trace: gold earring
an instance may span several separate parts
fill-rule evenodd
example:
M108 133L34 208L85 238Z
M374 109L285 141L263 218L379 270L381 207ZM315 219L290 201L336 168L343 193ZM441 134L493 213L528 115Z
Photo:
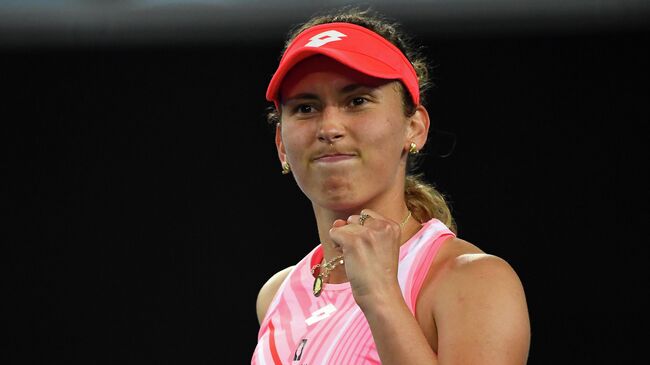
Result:
M282 162L282 174L284 175L288 174L291 170L290 166L288 162Z
M410 145L409 149L409 153L410 155L414 155L418 153L420 151L417 149L417 145L413 142L411 142Z

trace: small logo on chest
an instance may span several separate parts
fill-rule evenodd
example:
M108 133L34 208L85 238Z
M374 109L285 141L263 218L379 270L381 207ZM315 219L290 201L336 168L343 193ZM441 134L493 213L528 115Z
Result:
M307 339L302 339L295 352L294 355L293 361L298 361L301 359L305 345L306 345Z
M337 310L335 306L331 303L313 312L310 317L308 317L305 321L308 326L320 321L328 317Z

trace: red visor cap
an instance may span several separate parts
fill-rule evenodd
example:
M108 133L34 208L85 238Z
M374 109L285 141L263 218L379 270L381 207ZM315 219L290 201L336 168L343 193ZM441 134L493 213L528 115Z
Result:
M415 105L419 105L419 86L416 73L412 65L399 49L381 36L364 27L349 23L327 23L308 28L297 36L284 53L279 65L268 86L266 94L266 100L275 102L275 107L279 109L280 99L279 91L284 78L287 74L296 64L310 56L320 54L331 58L359 72L373 77L385 79L396 79L402 81L409 92Z

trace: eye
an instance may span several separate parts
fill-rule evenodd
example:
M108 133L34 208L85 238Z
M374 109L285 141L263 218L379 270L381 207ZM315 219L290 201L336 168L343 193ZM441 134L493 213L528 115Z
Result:
M358 106L362 105L367 102L367 99L363 97L354 97L351 101L351 105L354 106Z
M298 113L306 114L314 112L315 108L312 105L308 104L301 104L297 106L296 105L295 112Z

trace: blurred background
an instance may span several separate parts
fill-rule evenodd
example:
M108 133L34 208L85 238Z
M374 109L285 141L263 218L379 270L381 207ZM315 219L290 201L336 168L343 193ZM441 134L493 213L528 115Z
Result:
M344 2L340 1L182 1L178 0L68 1L0 1L0 81L2 97L4 229L2 319L7 338L1 343L0 360L5 364L248 364L257 339L256 294L270 275L302 258L318 241L309 204L291 177L281 175L273 141L273 128L266 124L264 94L289 28L319 11L346 5L374 8L400 23L423 47L432 64L435 86L427 96L433 127L422 171L449 199L459 227L459 236L509 261L523 280L533 328L529 364L646 364L648 289L648 163L650 2L646 1L562 1L468 0Z

